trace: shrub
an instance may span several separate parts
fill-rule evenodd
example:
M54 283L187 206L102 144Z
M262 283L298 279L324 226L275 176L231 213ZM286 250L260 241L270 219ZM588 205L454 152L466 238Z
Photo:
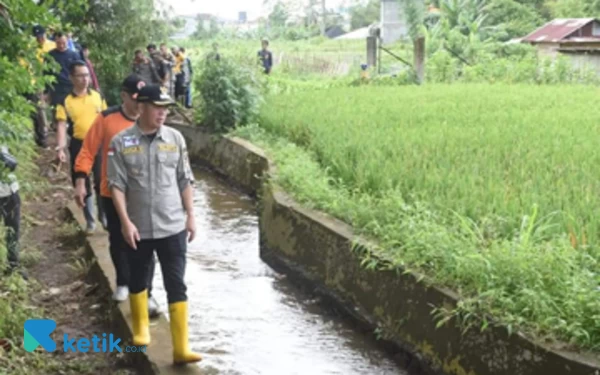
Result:
M223 58L218 61L214 59L206 59L204 63L200 74L195 81L195 86L200 95L201 100L200 107L200 123L215 132L224 132L240 124L246 124L256 118L262 98L262 89L261 74L254 66L241 64L237 65L229 59Z

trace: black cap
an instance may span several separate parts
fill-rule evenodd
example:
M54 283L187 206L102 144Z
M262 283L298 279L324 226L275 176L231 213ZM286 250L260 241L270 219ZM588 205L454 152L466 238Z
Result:
M33 28L33 36L37 37L45 34L45 28L40 25L35 25Z
M158 106L169 106L175 104L167 92L167 89L156 84L151 84L143 87L140 91L137 97L137 101L141 103L151 103Z
M136 74L131 74L123 81L121 89L126 92L133 95L135 94L139 94L141 88L145 86L145 83L141 77Z

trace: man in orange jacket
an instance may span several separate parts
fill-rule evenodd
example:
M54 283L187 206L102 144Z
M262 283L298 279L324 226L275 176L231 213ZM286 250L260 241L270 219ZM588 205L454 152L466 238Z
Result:
M90 174L96 156L101 147L102 152L101 179L101 187L100 191L106 215L110 246L110 253L116 272L116 279L117 288L113 296L114 300L121 302L128 299L129 269L126 253L126 244L121 231L121 223L113 204L106 177L107 169L107 155L110 142L115 135L133 125L139 116L136 98L139 91L145 84L141 77L133 74L125 79L122 85L121 92L122 105L111 107L99 114L88 132L75 162L75 176L76 180L75 193L76 201L82 208L86 194L85 178ZM150 316L158 316L158 304L151 298L149 305ZM151 271L149 275L148 286L151 291L154 269L154 262L151 262Z

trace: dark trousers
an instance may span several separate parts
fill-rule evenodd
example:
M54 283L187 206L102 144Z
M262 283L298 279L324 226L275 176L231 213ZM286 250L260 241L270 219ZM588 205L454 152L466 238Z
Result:
M187 86L185 86L184 75L185 74L181 73L176 75L175 90L175 97L176 101L181 103L182 105L185 104L186 98L186 94Z
M185 104L186 108L192 108L192 91L191 82L186 88L186 93Z
M101 154L97 153L92 169L93 181L93 188L96 195L96 201L98 212L98 217L102 216L104 210L102 202L100 198L100 189L101 167ZM83 145L83 141L72 137L69 146L70 160L72 184L75 186L75 161L79 152ZM92 181L89 176L85 178L86 195L86 199L92 196ZM90 208L86 208L84 211L86 215L86 219L88 222L93 221L93 215Z
M117 286L129 286L130 282L130 269L127 254L129 247L125 241L122 234L120 220L111 198L102 197L102 201L106 216L109 235L109 248L111 257L116 273L116 282ZM153 276L154 276L155 262L153 258L149 266L147 281L149 295L151 295Z
M70 159L71 173L72 183L74 187L76 180L75 175L75 171L74 169L77 156L83 145L83 141L76 138L71 138L69 146ZM92 169L94 188L94 190L98 196L99 195L100 185L101 159L101 155L102 154L98 153L94 162ZM92 182L88 176L86 179L85 184L87 193L86 197L91 196L92 192Z
M19 193L16 192L7 197L0 198L0 214L6 228L6 244L8 259L9 268L15 268L19 266L19 247L20 225L20 213L21 201Z
M29 94L25 96L31 104L35 106L36 111L32 113L30 117L32 121L34 128L34 133L35 141L37 145L45 148L47 144L46 139L47 135L46 130L45 114L43 110L38 103L39 99L39 95L35 94Z
M184 282L184 278L186 263L187 239L187 231L185 230L178 234L168 237L160 239L151 239L141 240L137 245L137 250L128 247L127 253L130 266L130 278L129 291L134 294L142 292L146 288L146 284L153 260L153 256L155 249L158 256L162 272L165 290L166 290L168 302L170 304L187 300L187 288Z

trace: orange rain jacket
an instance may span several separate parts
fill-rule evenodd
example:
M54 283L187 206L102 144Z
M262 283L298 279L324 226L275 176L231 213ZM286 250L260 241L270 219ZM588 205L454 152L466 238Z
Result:
M135 122L135 120L128 118L123 111L121 106L115 106L107 109L99 114L87 134L84 140L83 145L75 161L75 178L84 178L90 174L98 150L102 147L101 184L100 196L110 198L111 194L108 184L107 177L107 155L110 144L113 137L120 132L132 126Z

